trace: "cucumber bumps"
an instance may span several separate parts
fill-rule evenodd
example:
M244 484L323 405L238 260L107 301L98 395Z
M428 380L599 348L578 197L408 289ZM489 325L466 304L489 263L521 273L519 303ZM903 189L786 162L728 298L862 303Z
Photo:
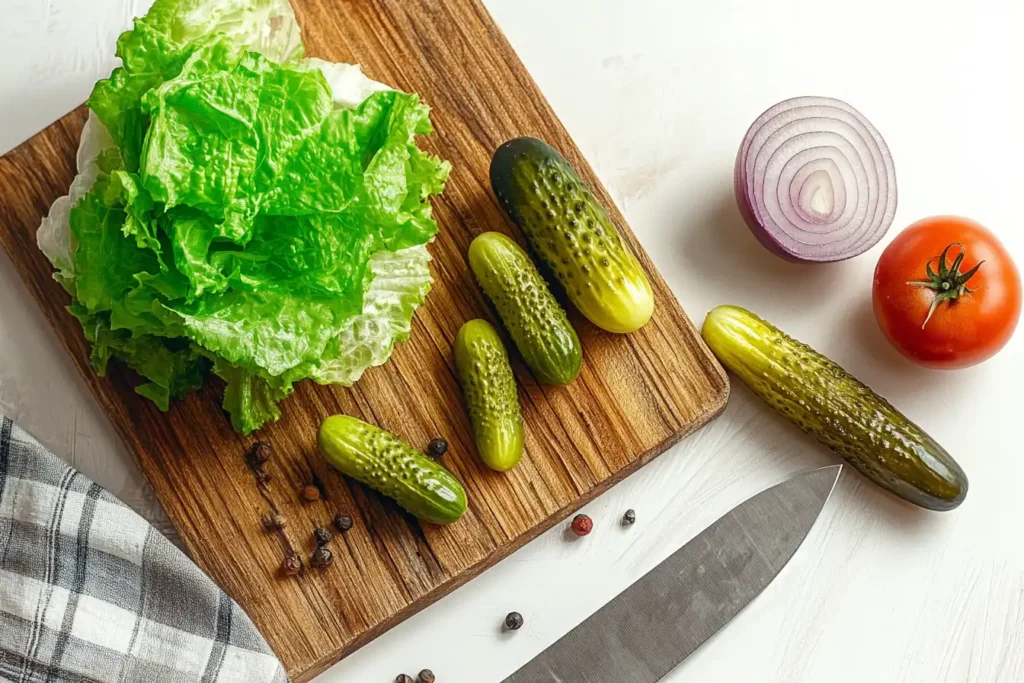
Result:
M509 217L520 227L534 251L564 289L568 297L584 316L600 328L617 333L633 332L647 323L653 313L654 301L652 290L640 264L625 245L606 212L566 160L554 149L539 139L522 137L505 142L494 154L490 168L492 189Z
M403 508L422 521L438 524L448 524L457 521L467 509L466 493L459 481L444 468L389 432L349 416L337 415L325 419L318 432L318 446L327 463L346 475L393 499Z
M458 332L455 343L455 362L478 452L484 463L494 470L505 471L516 465L522 455L524 442L523 423L514 377L502 342L497 332L487 321L476 319L465 323Z
M527 254L511 239L500 233L488 232L475 237L469 249L469 261L471 269L484 292L493 303L504 325L527 365L540 382L553 385L567 385L579 375L582 364L582 349L577 335L565 314Z
M829 359L746 310L735 306L720 306L709 313L702 327L703 339L722 363L753 390L761 399L804 431L835 452L874 482L900 497L923 508L942 511L956 508L968 494L968 478L952 456L919 427L904 416L885 400Z

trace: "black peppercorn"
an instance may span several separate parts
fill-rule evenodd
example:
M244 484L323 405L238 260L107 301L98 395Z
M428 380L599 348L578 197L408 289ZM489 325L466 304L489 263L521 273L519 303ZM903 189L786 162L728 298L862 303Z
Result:
M353 524L353 520L351 516L343 513L337 513L333 519L333 526L340 532L345 532L352 528Z
M288 576L293 576L298 574L302 567L301 561L297 555L293 553L288 553L285 557L282 563L281 568L282 573Z
M268 442L262 441L258 441L252 445L250 452L250 457L253 463L258 466L267 462L274 454L274 450Z
M254 443L245 457L246 463L253 472L256 480L258 484L264 485L271 479L271 475L265 471L264 465L273 456L273 450L269 443L263 441Z
M436 437L429 442L426 450L426 454L433 459L438 459L446 453L448 449L448 443L443 437Z
M505 627L509 630L519 630L523 625L524 621L523 617L520 613L513 611L508 614L505 619Z
M415 683L413 679L409 676L403 673L398 675L395 680L395 683Z
M311 564L319 568L327 568L333 561L333 553L325 546L319 546L313 553L311 557Z
M317 546L323 546L330 542L332 538L332 536L329 530L323 527L319 527L314 530L314 536Z
M634 509L628 509L625 513L623 517L622 521L624 525L633 525L636 520L636 515Z
M262 523L265 530L270 531L274 531L282 529L286 524L286 518L282 515L278 513L268 513L262 517Z
M418 675L418 683L435 683L436 679L434 674L431 670L427 669L423 669Z

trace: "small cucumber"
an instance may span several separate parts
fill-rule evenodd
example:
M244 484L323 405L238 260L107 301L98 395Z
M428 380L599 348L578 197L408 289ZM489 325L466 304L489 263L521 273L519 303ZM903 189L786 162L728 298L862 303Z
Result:
M572 302L591 322L605 330L618 333L634 332L648 322L654 310L654 297L648 280L640 264L625 244L606 212L566 160L555 150L541 140L523 137L505 142L494 154L490 168L490 177L493 190L507 214L524 232L533 250L562 286Z
M527 365L541 383L556 385L566 385L578 376L582 365L582 349L577 335L561 307L526 253L511 239L500 233L488 232L475 237L469 248L469 263L482 289L493 303L504 325Z
M459 380L461 384L479 455L486 465L497 471L506 471L518 463L522 454L524 441L523 424L514 377L502 342L497 332L487 321L476 319L465 323L458 332L455 342L455 362Z
M771 407L836 453L877 484L912 503L931 510L951 510L966 498L969 479L951 456L926 433L873 391L826 357L792 338L748 311L735 306L720 306L709 313L703 325L702 336L719 360Z
M394 500L403 508L422 521L438 524L449 524L459 519L467 508L466 494L462 486L451 473L391 433L352 417L344 415L336 415L325 419L318 432L318 446L326 461L340 472L369 486Z

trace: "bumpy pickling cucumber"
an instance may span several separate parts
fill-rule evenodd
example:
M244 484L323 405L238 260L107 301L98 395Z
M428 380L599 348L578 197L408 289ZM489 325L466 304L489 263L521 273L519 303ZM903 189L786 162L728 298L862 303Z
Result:
M456 478L441 466L387 431L346 415L336 415L325 419L318 432L318 445L326 461L341 472L371 487L392 499L417 518L430 523L449 524L459 519L467 508L466 492Z
M524 445L523 422L514 377L502 342L497 332L488 322L478 319L464 323L455 340L455 361L459 380L470 419L478 452L484 463L496 471L505 471L517 464L522 454Z
M582 349L577 335L561 307L526 253L511 239L501 233L489 232L477 236L470 245L469 254L470 267L484 292L493 303L505 327L527 365L541 383L556 385L566 385L577 377L582 367Z
M746 310L732 306L721 306L709 312L702 329L703 338L721 362L752 389L761 399L803 430L834 451L871 480L908 501L930 510L951 510L965 499L968 489L968 480L964 472L946 450L885 400L829 359Z
M609 216L571 166L557 151L542 141L523 137L505 142L494 154L490 169L492 188L509 217L522 229L535 253L559 282L574 305L594 324L610 332L625 333L635 331L648 322L654 310L653 293L642 267L624 243Z

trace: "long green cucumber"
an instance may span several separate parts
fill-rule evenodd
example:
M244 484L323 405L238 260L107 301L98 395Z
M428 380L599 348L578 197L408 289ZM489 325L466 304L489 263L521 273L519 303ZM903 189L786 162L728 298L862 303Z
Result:
M326 461L340 472L369 486L392 499L417 518L434 524L449 524L459 519L467 508L466 492L456 478L441 466L387 431L347 415L336 415L325 419L318 432L318 445Z
M575 171L559 153L541 140L523 137L505 142L494 154L490 169L492 189L506 212L525 234L534 252L559 282L572 302L585 317L602 329L618 333L632 332L646 324L653 313L654 297L648 280L640 264L624 242L607 213Z
M495 307L505 327L527 365L541 383L556 385L566 385L578 376L582 366L582 348L577 335L566 315L525 251L514 241L501 233L487 232L476 237L469 247L469 263L478 282Z
M917 425L903 415L884 399L832 361L746 310L732 306L720 306L709 313L703 325L702 336L719 360L769 405L804 431L835 452L872 481L911 503L933 510L951 510L963 502L968 490L968 478L951 455Z
M478 453L486 465L497 471L506 471L517 464L522 454L524 445L523 422L513 373L500 337L493 327L485 320L477 319L465 323L457 334L454 353L457 372L473 431Z

